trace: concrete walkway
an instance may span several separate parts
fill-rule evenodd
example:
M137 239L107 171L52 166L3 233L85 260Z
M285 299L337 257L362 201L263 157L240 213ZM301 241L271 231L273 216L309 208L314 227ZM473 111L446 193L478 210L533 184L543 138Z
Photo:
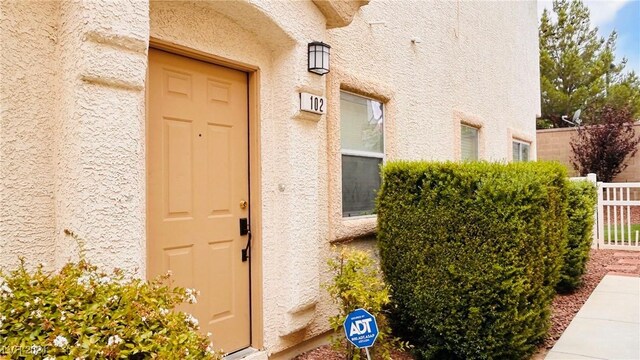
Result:
M612 275L606 275L593 292L569 325L555 345L547 355L545 359L558 359L569 360L587 359L636 360L640 359L640 277Z

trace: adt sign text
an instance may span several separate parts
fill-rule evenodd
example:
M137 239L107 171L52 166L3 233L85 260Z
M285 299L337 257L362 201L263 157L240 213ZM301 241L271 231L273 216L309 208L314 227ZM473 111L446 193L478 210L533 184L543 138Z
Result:
M347 316L343 325L347 339L358 348L364 348L371 347L374 343L378 335L378 327L375 318L370 313L363 309L357 309L347 315Z

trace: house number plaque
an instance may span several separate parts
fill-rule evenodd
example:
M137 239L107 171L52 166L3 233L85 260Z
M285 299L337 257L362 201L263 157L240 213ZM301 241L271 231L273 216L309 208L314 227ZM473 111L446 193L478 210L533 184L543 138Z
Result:
M302 92L300 95L300 110L303 111L319 114L326 114L327 101L325 97L315 95L307 93Z

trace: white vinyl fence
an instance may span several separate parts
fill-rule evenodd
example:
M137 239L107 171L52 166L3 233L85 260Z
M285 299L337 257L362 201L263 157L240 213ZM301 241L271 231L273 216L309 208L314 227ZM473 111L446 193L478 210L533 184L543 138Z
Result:
M635 250L640 251L640 182L628 183L609 183L597 182L597 189L598 195L597 206L595 210L595 217L594 232L592 247L603 249ZM581 177L571 178L571 180L588 180L596 183L596 178L595 174L590 174L586 177Z
M599 248L634 250L640 250L640 183L598 183L597 229L597 239Z

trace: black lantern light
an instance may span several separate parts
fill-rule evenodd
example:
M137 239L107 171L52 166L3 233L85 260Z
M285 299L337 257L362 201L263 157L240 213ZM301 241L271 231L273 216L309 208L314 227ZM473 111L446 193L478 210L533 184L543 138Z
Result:
M327 44L320 42L315 41L308 44L308 71L321 75L324 75L330 71L329 66L330 49L331 47Z

